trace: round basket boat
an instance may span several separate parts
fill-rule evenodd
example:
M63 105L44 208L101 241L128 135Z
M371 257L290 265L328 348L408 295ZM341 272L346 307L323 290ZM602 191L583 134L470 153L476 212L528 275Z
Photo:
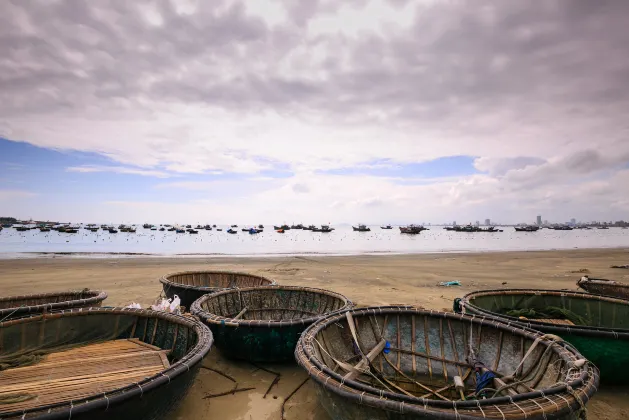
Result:
M246 273L226 271L188 271L168 274L161 278L160 281L163 285L164 292L168 298L173 298L176 294L180 299L183 307L190 309L193 302L206 294L216 292L224 289L275 285L274 281L265 277Z
M584 290L590 293L604 295L624 299L629 299L629 284L611 280L596 278L591 278L588 276L584 276L578 280L577 285Z
M357 309L331 315L315 323L304 332L296 347L295 358L314 381L320 402L333 420L358 420L439 419L443 420L506 419L581 419L586 403L595 392L599 379L597 369L583 358L575 348L564 342L537 332L507 325L492 319L483 319L411 308L390 306Z
M202 297L193 303L191 312L207 324L214 334L217 346L227 357L258 362L278 362L292 360L296 343L305 328L326 314L351 308L351 302L341 294L321 289L290 286L267 286L261 287L226 290Z
M454 308L456 312L491 317L513 324L547 333L558 335L578 348L581 353L599 368L602 383L629 384L629 301L622 299L585 293L549 290L506 289L481 291L470 293L455 301Z
M15 296L11 296L0 298L0 321L25 316L25 315L69 309L78 308L99 307L108 296L106 292L85 289L81 291L71 291Z
M177 405L192 384L204 357L210 349L213 341L211 332L207 327L193 318L139 309L105 308L90 308L56 312L0 322L0 419L131 419L136 420L161 419Z

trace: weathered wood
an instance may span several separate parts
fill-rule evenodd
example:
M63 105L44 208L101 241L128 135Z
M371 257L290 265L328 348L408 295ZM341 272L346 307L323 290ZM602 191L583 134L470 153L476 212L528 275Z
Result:
M358 375L358 372L364 370L368 365L367 361L372 362L384 349L386 344L386 340L382 339L374 348L372 348L366 356L366 360L364 359L360 360L354 367L355 370L347 373L344 377L345 380L355 379Z

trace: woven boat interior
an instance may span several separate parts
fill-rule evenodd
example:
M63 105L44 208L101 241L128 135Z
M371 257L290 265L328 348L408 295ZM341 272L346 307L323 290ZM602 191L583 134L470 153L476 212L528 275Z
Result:
M457 413L490 418L523 418L552 413L569 402L578 408L579 404L570 393L533 399L518 399L518 395L551 388L556 385L579 377L584 371L573 367L574 355L548 340L537 340L528 335L516 334L509 328L499 329L485 323L472 323L465 318L431 316L420 312L406 311L388 314L357 310L349 315L337 315L333 321L320 322L304 334L297 351L298 360L331 395L340 389L355 393L362 404L375 404L384 397L387 401L404 400L406 409L415 404L420 410L430 404L431 410L452 411L452 402L465 402L502 397L515 398L517 403L502 402L482 407L483 413L476 407L460 407ZM589 385L574 390L584 402L593 388L596 374L587 365L583 369L589 373ZM494 371L497 379L491 379L480 393L475 368L477 362L483 363L477 374ZM456 387L455 377L461 378L462 386ZM364 402L367 395L374 397L373 402ZM317 368L311 363L314 359L320 364ZM361 388L347 381L358 382Z
M201 309L210 314L226 318L237 318L241 320L284 321L318 316L341 309L348 303L338 296L314 290L298 288L274 288L268 288L237 290L232 290L215 294L205 298L201 304Z
M171 274L164 278L168 281L180 285L189 286L218 288L245 287L266 286L272 284L272 281L263 277L241 273L225 272L214 272L209 271L205 272L188 272Z
M25 410L47 410L47 405L82 401L101 398L106 394L119 392L122 387L137 387L138 383L159 374L188 355L200 339L190 324L168 316L137 315L133 312L101 310L97 313L80 312L34 316L30 318L0 323L0 417L11 417Z
M48 304L82 300L92 298L98 296L100 292L87 290L83 291L56 293L42 294L36 295L12 297L8 298L0 299L0 309L16 308L21 307L35 306Z
M146 344L137 339L120 339L107 341L49 353L36 362L27 366L10 369L0 372L0 395L4 395L4 402L0 409L13 411L31 409L42 405L79 400L87 397L112 391L116 389L128 386L156 374L170 366L167 356L170 351Z
M629 302L624 302L617 299L609 299L585 294L549 292L543 293L508 291L510 292L497 292L480 292L469 296L469 303L483 310L503 315L513 316L517 318L534 320L556 324L561 324L555 320L567 320L571 322L563 324L618 329L629 329Z

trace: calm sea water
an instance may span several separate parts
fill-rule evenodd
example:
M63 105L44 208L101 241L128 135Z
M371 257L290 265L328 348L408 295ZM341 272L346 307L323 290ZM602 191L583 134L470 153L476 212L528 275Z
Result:
M629 229L613 228L606 230L583 230L559 231L544 229L537 232L515 232L512 227L504 227L504 232L492 233L463 233L446 231L439 227L434 227L417 235L403 235L396 227L392 230L383 230L378 227L371 227L372 232L353 232L351 226L341 226L331 233L320 233L292 229L281 235L270 228L254 236L240 230L234 235L224 232L200 230L198 235L153 231L139 227L136 233L121 233L113 234L100 230L94 233L82 229L76 234L33 231L19 232L11 228L6 228L0 232L0 258L30 257L41 256L37 253L72 253L78 255L147 254L159 256L190 255L233 255L246 256L320 254L343 255L379 253L477 252L490 251L570 249L587 248L629 247Z

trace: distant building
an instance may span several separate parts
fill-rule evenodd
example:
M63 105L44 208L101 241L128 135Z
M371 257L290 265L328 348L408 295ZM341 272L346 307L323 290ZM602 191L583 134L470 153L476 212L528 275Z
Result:
M480 226L480 222L478 221L476 221L475 224L475 226L478 226L476 227Z
M489 226L491 223L490 219L488 218L489 219L485 219L485 226Z
M542 224L547 225L549 224L548 220L544 220L544 223Z
M539 215L537 217L537 225L540 226L542 225L542 217L543 216Z
M571 224L574 225L576 224L576 219L574 218L573 217L570 221Z
M457 225L456 221L453 221L452 225L453 223L453 226L457 226Z

